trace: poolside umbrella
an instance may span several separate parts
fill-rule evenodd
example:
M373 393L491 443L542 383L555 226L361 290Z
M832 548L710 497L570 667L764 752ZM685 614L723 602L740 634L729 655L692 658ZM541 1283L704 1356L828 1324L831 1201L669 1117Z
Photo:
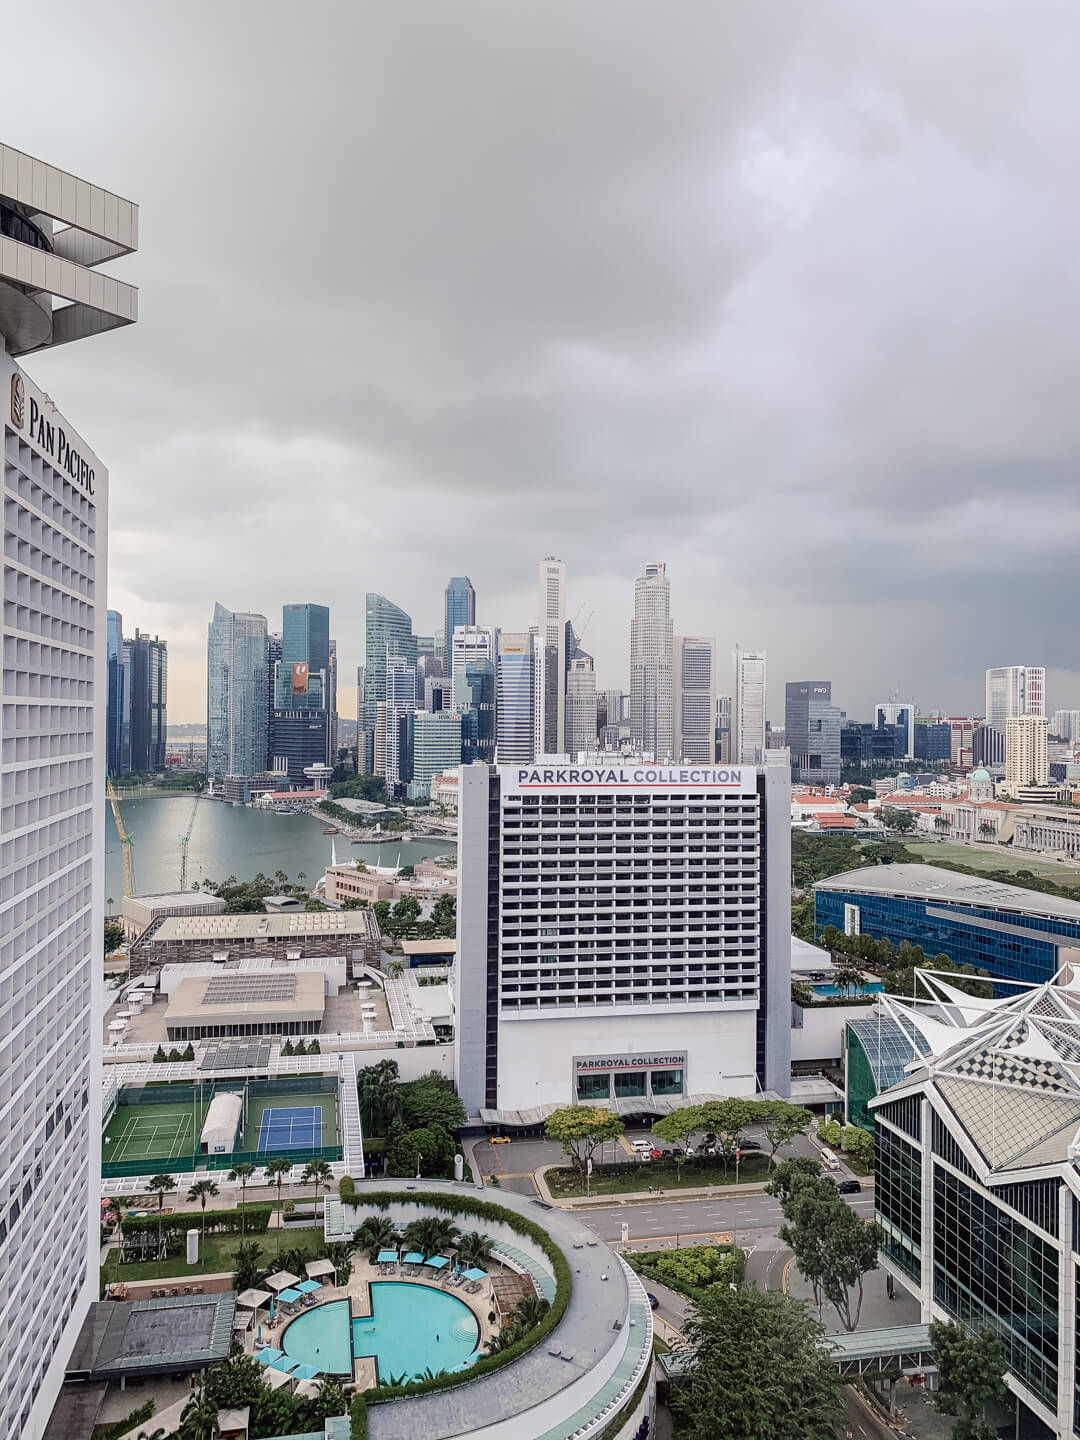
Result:
M487 1274L486 1270L476 1267L472 1267L464 1271L464 1279L471 1281L476 1281L485 1279Z
M255 1358L261 1365L269 1365L275 1360L283 1356L284 1352L279 1349L271 1347L266 1347L257 1353Z
M318 1281L308 1279L293 1287L302 1294L309 1294L321 1287Z
M268 1367L262 1373L263 1382L275 1391L291 1382L292 1376L274 1368Z
M248 1289L238 1295L236 1303L238 1307L255 1310L267 1304L272 1299L271 1292L258 1289Z
M280 1292L299 1283L299 1277L287 1271L281 1271L267 1278L264 1283L273 1291Z
M378 1263L383 1264L396 1263L398 1259L398 1251L387 1249L385 1250L380 1250L378 1254Z
M448 1266L450 1262L447 1257L440 1255L434 1255L426 1259L425 1265L440 1270Z
M424 1263L424 1257L420 1252L410 1251L404 1257L404 1263L409 1264L415 1264L419 1265Z
M286 1373L290 1373L296 1369L301 1363L296 1359L285 1354L283 1354L271 1362L269 1368Z
M331 1276L335 1274L335 1268L332 1262L325 1258L307 1262L304 1267L307 1276L314 1279L323 1276Z
M308 1364L300 1364L293 1372L293 1378L302 1381L309 1381L315 1379L323 1373L317 1368Z
M278 1295L277 1298L280 1303L293 1304L300 1300L301 1296L300 1292L296 1289L291 1287L281 1291Z
M294 1393L298 1397L304 1399L316 1399L321 1392L321 1383L312 1377L299 1382ZM294 1374L299 1375L299 1371Z

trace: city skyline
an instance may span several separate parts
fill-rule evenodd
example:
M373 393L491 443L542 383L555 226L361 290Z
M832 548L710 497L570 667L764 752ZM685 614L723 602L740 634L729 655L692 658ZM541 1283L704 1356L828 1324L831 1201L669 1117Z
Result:
M805 13L791 6L733 20L714 9L661 31L642 11L590 27L556 5L532 19L525 67L510 15L433 16L424 52L403 16L338 17L337 44L319 26L286 45L272 3L254 36L228 8L182 25L161 14L133 27L122 0L104 0L93 26L72 0L57 0L49 56L64 102L42 114L30 68L15 63L42 43L34 6L11 14L5 48L13 143L142 196L158 240L129 266L157 302L130 337L104 336L91 369L70 346L38 358L42 380L99 439L114 473L109 605L170 641L170 705L178 721L201 715L204 620L224 572L233 580L225 602L272 615L281 600L264 560L288 541L294 593L313 594L339 617L342 675L359 665L363 592L397 595L426 634L436 629L448 576L470 575L483 623L530 624L535 557L554 552L567 561L573 601L597 612L588 636L601 688L626 684L626 580L653 554L668 564L677 630L769 652L771 714L779 714L785 677L827 674L851 714L896 691L954 713L977 709L983 671L1004 656L1038 656L1058 708L1080 705L1067 603L1075 527L1069 490L1080 444L1071 417L1072 328L1059 325L1075 201L1059 141L1074 102L1054 61L1078 16L1044 30L1020 12L996 14L973 50L960 12ZM250 217L274 212L283 167L319 154L309 185L319 263L335 264L336 235L355 236L355 264L315 304L289 244L294 220L253 245ZM106 86L88 126L77 103L92 75L119 78L116 33L146 94L145 121L169 148L167 165L131 119L123 85ZM930 23L942 46L965 54L965 83L913 56L911 39ZM460 204L443 203L446 156L475 157ZM588 136L570 155L550 121L550 84L558 72L570 134ZM238 110L230 56L240 46L261 81ZM179 132L169 117L186 112L190 74L200 74L200 111ZM295 123L271 146L282 89L294 96ZM400 65L427 87L428 106L408 103ZM325 563L327 537L365 567ZM964 645L925 646L946 619ZM196 192L216 217L212 238L190 205ZM1031 356L1030 383L1016 384L1015 354ZM333 182L344 154L358 185ZM205 344L229 316L228 343ZM244 174L248 204L236 205L236 174ZM498 138L477 117L501 114ZM398 203L403 174L416 208ZM486 44L458 46L483 26ZM248 255L242 274L222 257Z

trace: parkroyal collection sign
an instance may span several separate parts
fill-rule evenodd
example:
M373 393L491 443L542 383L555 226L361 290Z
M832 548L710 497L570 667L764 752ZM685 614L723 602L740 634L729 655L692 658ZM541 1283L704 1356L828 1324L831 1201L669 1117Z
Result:
M614 1071L660 1068L686 1068L686 1052L658 1052L639 1054L574 1057L574 1068L576 1073L598 1073Z
M639 762L625 766L549 764L540 763L528 766L500 766L499 771L503 794L523 793L556 788L621 790L634 789L714 789L750 795L756 793L756 769L750 766L719 767L701 766L670 766Z

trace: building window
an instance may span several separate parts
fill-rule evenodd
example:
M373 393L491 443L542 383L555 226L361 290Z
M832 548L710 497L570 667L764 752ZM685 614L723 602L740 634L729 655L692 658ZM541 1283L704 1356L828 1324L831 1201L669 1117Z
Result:
M683 1073L681 1069L669 1069L651 1071L651 1088L653 1096L681 1095L683 1091Z
M617 1072L614 1078L615 1098L623 1098L644 1097L646 1093L646 1076L644 1072Z
M882 1250L903 1272L918 1281L921 1276L921 1185L922 1165L920 1152L882 1124L875 1130L875 1199L876 1217L882 1229Z
M940 1165L935 1163L933 1233L934 1297L952 1317L969 1326L989 1325L1002 1339L1010 1372L1052 1410L1057 1410L1058 1256L1053 1246L1039 1238L1028 1226L1006 1214L992 1200Z
M577 1097L579 1101L610 1100L610 1074L585 1074L577 1076Z

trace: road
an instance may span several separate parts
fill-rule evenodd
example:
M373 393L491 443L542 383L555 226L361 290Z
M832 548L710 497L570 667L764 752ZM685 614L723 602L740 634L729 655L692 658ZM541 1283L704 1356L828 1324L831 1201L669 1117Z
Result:
M677 1237L710 1236L718 1232L730 1232L740 1245L756 1244L761 1233L775 1234L782 1220L779 1203L765 1194L755 1193L704 1199L664 1199L575 1209L575 1215L607 1241L620 1240L622 1224L629 1225L629 1240L657 1242L669 1237L674 1245ZM868 1218L873 1214L873 1190L865 1180L861 1194L844 1197L861 1216Z

